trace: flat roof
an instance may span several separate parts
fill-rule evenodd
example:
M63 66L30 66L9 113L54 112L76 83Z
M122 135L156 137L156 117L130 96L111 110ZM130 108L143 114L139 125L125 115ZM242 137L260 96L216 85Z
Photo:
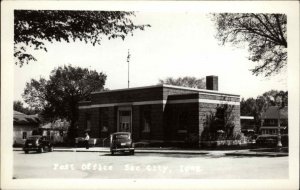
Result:
M178 86L162 84L158 84L158 85L145 86L141 87L135 87L129 88L117 89L105 91L93 92L91 94L107 93L110 92L124 91L133 90L143 89L159 87L163 87L177 89L193 91L200 93L211 94L217 94L233 96L237 97L241 96L239 95L223 92L217 91L204 89L200 89L187 87Z

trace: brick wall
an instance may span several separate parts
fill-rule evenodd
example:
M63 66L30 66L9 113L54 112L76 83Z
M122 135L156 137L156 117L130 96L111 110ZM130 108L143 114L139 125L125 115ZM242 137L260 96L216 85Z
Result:
M199 134L200 137L203 131L205 119L207 114L215 112L217 104L215 103L204 103L200 102L186 103L171 103L168 101L179 100L195 100L202 99L239 102L239 96L233 95L223 94L216 92L206 92L208 91L198 92L197 90L173 88L173 87L154 86L149 88L141 89L127 89L101 93L96 93L92 94L92 102L81 102L79 106L84 106L101 104L120 103L128 102L132 109L132 129L134 142L142 139L157 140L164 140L181 141L185 139L188 134L193 133ZM105 109L103 107L97 108L80 109L78 121L80 135L82 136L86 126L86 121L87 115L90 115L91 121L91 137L107 138L109 134L117 131L118 106L111 106L106 108L108 116L108 132L101 132L101 109ZM143 105L130 105L130 102L155 101L156 100L166 100L167 104L156 104L146 105L151 107L151 125L150 132L142 132L142 117ZM183 130L178 131L179 127L178 120L178 112L184 111L189 112L188 113L187 129L185 133ZM239 133L240 129L240 109L239 105L236 105L234 110L235 120L234 119L235 126L234 130Z
M142 89L127 89L114 91L110 91L103 93L98 93L92 94L92 100L93 104L102 104L115 103L134 102L147 101L162 100L162 95L163 87L161 86L156 86L154 87Z
M180 104L167 104L165 109L164 118L165 140L168 141L183 141L191 134L197 134L198 132L199 121L198 114L198 103L182 103ZM180 120L181 114L186 114L185 124L184 122L185 127L183 128L182 128Z
M207 118L208 115L215 114L216 112L217 104L199 103L199 137L201 141L201 136L203 132ZM234 109L233 109L232 113L234 117L234 126L235 124L234 131L236 133L241 133L240 118L240 106L238 105L234 105Z

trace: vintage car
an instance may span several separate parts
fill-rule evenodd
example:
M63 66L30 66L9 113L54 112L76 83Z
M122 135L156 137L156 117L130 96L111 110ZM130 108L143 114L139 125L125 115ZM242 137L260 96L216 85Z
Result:
M110 135L110 151L112 155L116 152L120 152L124 153L125 152L129 152L132 156L134 153L134 146L131 137L131 133L129 132L117 132Z
M23 148L23 149L26 155L29 151L36 151L40 153L43 153L45 151L52 152L53 150L53 146L51 142L45 136L35 135L36 136L31 136L26 139L25 144Z
M269 135L265 134L267 135L259 135L256 140L256 145L259 146L276 147L278 140L278 136L276 135ZM281 140L282 146L288 146L288 135L284 134L281 135Z

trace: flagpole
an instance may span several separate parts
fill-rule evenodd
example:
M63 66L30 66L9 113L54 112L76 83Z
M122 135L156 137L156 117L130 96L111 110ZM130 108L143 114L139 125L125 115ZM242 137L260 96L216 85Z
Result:
M129 74L129 67L130 57L130 53L128 48L128 51L127 61L128 65L128 89L130 85Z

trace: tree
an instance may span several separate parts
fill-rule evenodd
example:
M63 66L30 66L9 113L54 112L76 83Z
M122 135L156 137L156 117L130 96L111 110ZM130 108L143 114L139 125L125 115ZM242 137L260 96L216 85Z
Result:
M112 11L78 11L56 10L14 10L14 50L15 64L19 64L21 66L25 63L27 63L32 60L37 61L34 56L27 52L27 46L32 47L36 50L42 49L47 51L45 44L46 41L53 43L54 41L59 42L64 41L68 42L78 40L93 44L99 44L105 35L108 39L115 38L120 38L124 39L127 34L133 34L133 31L137 29L144 30L145 27L151 25L136 25L130 20L131 16L134 16L134 12Z
M276 106L276 104L275 100L277 96L281 97L283 101L283 105L286 106L288 105L288 92L273 90L271 90L266 92L261 95L256 97L256 99L252 98L248 98L247 100L243 99L241 100L240 107L241 111L241 115L246 116L254 116L255 124L259 127L261 123L262 115L268 108L270 106Z
M195 88L204 89L206 88L205 83L205 82L204 78L198 79L195 77L191 77L185 76L187 77L181 77L177 78L167 77L168 78L164 79L165 80L159 79L159 84L166 84L178 86L188 87Z
M91 92L103 90L107 76L103 73L98 73L97 71L89 70L85 68L75 67L70 66L59 67L53 70L50 75L50 79L46 80L42 78L39 81L35 80L31 80L31 82L26 84L26 87L24 91L23 97L26 103L35 108L40 108L42 111L41 116L46 120L52 121L58 119L67 119L70 123L69 132L69 136L71 139L76 136L76 129L75 124L78 118L78 101L89 100Z
M13 107L14 111L17 111L23 113L27 115L31 115L39 113L38 112L38 110L34 109L30 109L24 106L23 102L19 101L14 101L13 103Z
M206 115L206 118L204 122L204 129L201 135L201 139L204 140L226 140L235 138L234 134L235 135L238 135L234 133L235 122L234 124L235 117L233 113L234 107L233 105L223 104L222 105L218 105L215 109L215 111L211 111L210 113Z
M252 70L252 73L256 75L263 74L267 76L280 72L282 68L286 66L287 62L287 33L286 29L287 19L286 15L282 14L256 14L250 13L248 14L226 13L220 14L213 14L213 21L215 22L217 30L216 38L222 42L222 44L229 42L235 45L244 43L248 45L249 57L250 60L259 64Z

